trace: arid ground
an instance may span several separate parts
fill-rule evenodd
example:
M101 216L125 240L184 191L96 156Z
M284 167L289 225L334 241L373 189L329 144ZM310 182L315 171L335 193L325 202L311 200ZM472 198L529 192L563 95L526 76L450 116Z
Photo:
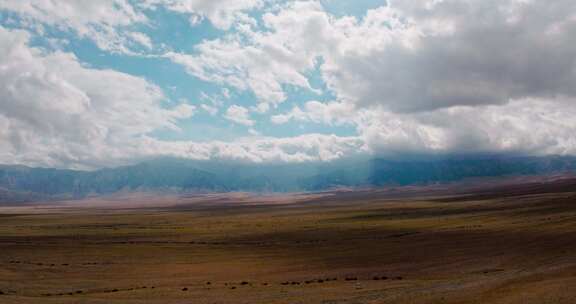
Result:
M508 303L537 304L576 303L576 182L570 179L543 183L531 182L481 186L404 188L399 190L340 191L314 194L268 195L230 194L196 196L136 194L62 202L0 206L0 303L376 303Z

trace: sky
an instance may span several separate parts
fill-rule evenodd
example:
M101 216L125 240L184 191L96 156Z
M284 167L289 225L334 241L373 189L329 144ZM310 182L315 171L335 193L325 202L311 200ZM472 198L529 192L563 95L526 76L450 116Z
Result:
M293 0L0 0L0 163L62 168L91 169L116 166L157 157L177 157L202 160L228 160L255 163L282 162L288 163L323 162L352 157L400 158L410 156L442 156L476 154L576 155L576 2L571 0L544 1L530 0Z

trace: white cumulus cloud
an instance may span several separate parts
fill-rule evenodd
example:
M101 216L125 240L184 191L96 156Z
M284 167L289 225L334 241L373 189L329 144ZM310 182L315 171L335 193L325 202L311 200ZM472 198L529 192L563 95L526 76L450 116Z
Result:
M151 8L156 8L160 6L176 12L190 15L190 24L195 25L203 18L207 18L216 27L224 30L228 29L239 19L248 19L246 12L262 6L267 2L272 2L269 0L144 0L140 2L140 7Z
M134 8L128 0L100 0L96 1L86 0L61 0L57 1L37 0L0 0L0 10L11 12L19 16L21 25L27 28L35 28L45 25L61 30L72 32L82 38L91 39L101 49L108 51L133 54L132 47L136 45L150 46L150 39L143 33L130 31L130 28L136 24L146 23L148 21L146 15Z
M159 88L143 79L115 71L94 69L83 66L73 54L60 52L48 53L28 45L29 33L22 31L11 31L0 27L0 122L2 129L0 140L1 162L22 162L33 161L46 164L57 165L64 163L89 165L102 159L127 158L139 153L138 140L154 130L165 128L177 129L176 120L192 116L193 107L183 104L171 109L164 108L162 104L165 97Z
M244 107L236 105L231 105L227 110L224 116L227 119L236 123L248 126L252 126L254 125L254 121L250 119L248 110Z
M67 166L94 167L130 159L166 155L203 159L224 158L258 162L271 161L324 161L359 153L395 157L410 154L510 153L523 154L576 154L576 17L576 2L569 0L548 1L536 0L398 0L369 12L362 18L333 16L317 1L264 1L147 0L137 3L125 0L79 1L0 0L0 10L16 13L26 31L0 29L0 162L7 162ZM133 26L150 22L145 13L161 7L199 22L204 17L224 32L220 37L200 41L190 52L180 49L162 55L173 63L183 66L189 75L220 86L221 93L202 96L199 109L213 116L223 111L223 118L244 126L254 135L231 142L168 142L153 137L153 132L165 128L177 129L178 121L192 116L196 109L184 103L174 108L167 108L162 90L145 79L110 70L92 68L82 63L72 53L48 51L30 46L31 32L42 34L47 26L76 33L80 38L92 39L103 50L130 53L134 44L150 51L156 42ZM289 138L265 138L253 128L258 118L275 112L267 118L276 126L297 122L312 122L330 126L345 125L356 127L357 136L347 137L313 134ZM255 95L255 104L224 105L246 92ZM290 100L294 91L305 92L306 100ZM316 98L315 93L331 94L333 101L320 102L326 95ZM277 112L287 100L294 103L286 112ZM248 13L259 9L262 17L250 17Z

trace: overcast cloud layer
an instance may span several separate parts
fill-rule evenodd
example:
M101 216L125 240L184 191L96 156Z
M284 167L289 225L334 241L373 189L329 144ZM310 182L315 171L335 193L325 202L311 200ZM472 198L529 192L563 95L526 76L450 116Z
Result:
M334 16L322 2L265 0L149 0L136 2L124 0L86 1L0 0L0 163L8 163L88 169L122 164L156 156L174 156L198 159L228 159L252 162L283 162L328 161L349 156L370 155L395 158L410 155L443 155L475 153L556 154L576 155L576 2L569 0L548 1L524 0L399 0L367 10L363 16ZM105 67L79 59L76 41L83 41L118 60L161 61L181 69L192 87L204 85L220 90L217 95L200 92L202 97L172 98L169 93L174 89L155 82L154 75L134 75L116 68L113 61ZM187 48L176 47L171 39L151 34L162 22L158 12L185 19L190 33L203 26L216 31ZM202 141L170 139L157 133L205 132L206 128L191 129L186 126L197 121L225 123L244 133L229 140L216 135ZM298 135L268 136L270 128L298 129ZM342 128L354 129L354 135L342 133Z

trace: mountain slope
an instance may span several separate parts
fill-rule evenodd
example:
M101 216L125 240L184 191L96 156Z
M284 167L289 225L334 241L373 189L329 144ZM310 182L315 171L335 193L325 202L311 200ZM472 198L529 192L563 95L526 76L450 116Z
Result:
M463 158L459 159L394 161L380 159L360 160L346 160L327 163L301 164L250 164L183 160L175 159L161 159L123 167L104 169L91 172L40 168L31 168L23 166L0 166L0 201L14 199L21 200L51 197L60 198L81 197L91 194L104 194L122 191L187 191L206 192L251 191L279 192L292 191L313 191L342 186L366 186L409 185L451 182L474 177L496 177L522 175L537 175L576 171L576 157L485 157L483 158Z

